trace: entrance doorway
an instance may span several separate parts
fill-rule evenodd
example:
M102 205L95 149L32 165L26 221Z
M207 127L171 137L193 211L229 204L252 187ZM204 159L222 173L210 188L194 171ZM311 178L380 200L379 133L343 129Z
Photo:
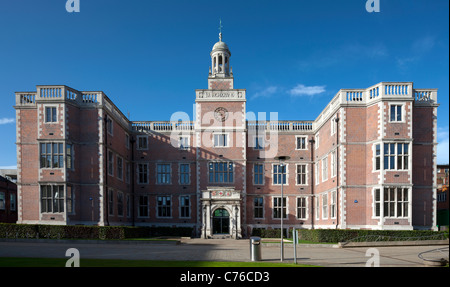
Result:
M230 220L228 211L224 209L218 209L214 211L213 218L213 234L229 234Z

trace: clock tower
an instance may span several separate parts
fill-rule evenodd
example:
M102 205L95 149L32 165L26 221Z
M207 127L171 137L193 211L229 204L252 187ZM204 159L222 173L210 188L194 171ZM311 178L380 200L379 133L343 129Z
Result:
M246 147L247 143L246 132L246 91L242 89L234 89L234 81L232 69L230 63L231 53L227 44L222 41L222 30L219 34L219 42L215 43L210 53L211 61L208 78L208 89L196 89L196 114L195 137L197 160L197 168L198 222L202 222L200 227L202 238L217 237L242 237L242 229L241 222L245 222L246 167Z

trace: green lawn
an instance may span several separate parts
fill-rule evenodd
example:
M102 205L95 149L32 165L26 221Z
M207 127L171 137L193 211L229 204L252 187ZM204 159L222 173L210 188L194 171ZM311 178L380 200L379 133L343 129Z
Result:
M80 267L312 267L314 266L307 265L265 262L228 262L206 261L159 261L137 260L115 260L93 259L80 259ZM64 267L68 259L55 258L0 258L0 267Z

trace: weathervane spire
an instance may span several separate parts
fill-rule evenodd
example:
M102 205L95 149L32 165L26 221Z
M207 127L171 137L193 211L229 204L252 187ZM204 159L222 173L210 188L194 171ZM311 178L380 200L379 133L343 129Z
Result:
M222 28L223 28L221 19L220 18L219 29L219 39L221 43L222 41Z

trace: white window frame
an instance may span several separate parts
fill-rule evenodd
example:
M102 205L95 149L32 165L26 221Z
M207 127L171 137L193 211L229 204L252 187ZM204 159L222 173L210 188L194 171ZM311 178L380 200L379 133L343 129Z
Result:
M382 207L383 203L382 198L383 187L377 187L373 188L373 209L372 218L381 218L382 216ZM379 212L378 216L377 214L377 208Z
M149 199L149 195L147 194L142 194L138 196L138 216L136 217L141 218L149 218L150 216ZM141 208L143 208L146 207L146 215L142 215L141 212ZM145 204L141 204L141 197L145 198L146 199L146 203Z
M114 176L114 152L112 150L108 150L107 154L108 158L108 175L113 176Z
M179 218L191 218L191 197L188 195L180 195L179 198ZM187 208L188 214L187 216L183 216L182 213L182 208ZM187 198L190 204L186 205L181 204L184 203L183 200L185 198Z
M208 174L207 172L208 179L208 183L219 184L227 184L234 183L236 174L235 173L235 166L234 162L230 161L209 161L207 164ZM226 172L227 181L215 181L215 177L216 173L223 173L224 176ZM216 172L214 164L217 163L219 164L222 163L226 165L224 166L227 169L222 171L217 171ZM232 165L232 171L229 170L229 167L231 163ZM213 180L211 182L211 172L213 176ZM230 180L230 173L232 176L232 180ZM212 170L211 170L210 165L212 164Z
M130 138L129 134L125 132L125 145L128 150L130 147Z
M263 196L257 196L253 198L253 218L256 219L264 219L265 217L264 201L265 197ZM256 207L257 208L262 210L262 217L256 217L255 215L256 211ZM255 204L255 200L257 199L262 199L262 205L260 206L258 205L257 207Z
M191 183L191 170L190 163L179 163L179 184L182 185L190 185ZM186 171L182 171L182 166L185 165L189 168L188 169L186 173ZM182 180L184 174L185 175L187 174L187 182L183 182Z
M228 148L230 140L229 133L223 132L216 132L218 133L213 133L213 147L216 148ZM223 145L218 145L220 144L220 140L221 139L217 138L218 140L216 143L216 136L225 136L223 143Z
M44 119L44 123L47 124L57 124L59 121L59 117L58 105L44 105L43 107ZM47 121L47 108L49 108L51 112L51 120L49 121ZM55 109L56 115L56 119L57 120L53 121L53 109Z
M190 136L179 136L178 146L179 150L184 150L189 151L191 146L190 145Z
M389 112L388 110L389 116L389 123L404 123L405 121L405 103L389 103ZM401 115L401 121L397 120L398 116L398 109L396 108L395 111L394 120L392 120L392 106L396 106L397 107L399 106L402 108L400 109Z
M316 220L320 220L320 195L316 195L315 198L315 218Z
M10 211L16 211L17 209L17 197L16 193L10 193Z
M131 217L131 198L129 194L126 194L125 201L126 199L126 217L129 218Z
M275 179L274 168L275 166L279 166L282 164L278 163L272 163L272 167L271 171L272 177L272 185L277 186L281 186L281 182L277 183L275 183ZM285 167L286 182L284 184L283 182L283 186L288 186L289 184L289 164L287 163L283 163L283 164ZM281 180L283 180L283 176L281 176ZM277 175L281 173L277 172Z
M66 202L67 198L66 197L66 185L62 184L54 184L48 183L50 184L43 184L39 185L39 210L40 214L63 214L67 211ZM50 188L50 196L45 197L45 200L47 200L47 211L42 211L43 207L42 205L43 201L42 192L42 188L45 186L47 190L47 195L48 195L48 188ZM55 211L54 208L55 201L57 201L59 206L58 211ZM51 202L50 204L51 206L51 211L48 211L48 200L52 201ZM55 189L58 189L58 197L55 197ZM63 210L61 212L61 202L62 204L62 208ZM60 194L61 190L61 186L62 188L62 194ZM5 200L6 202L6 197Z
M320 133L318 133L320 132L316 133L315 138L315 149L318 149L320 145Z
M322 165L322 170L321 168L322 174L322 182L324 182L328 180L328 155L321 159Z
M411 188L402 186L390 187L385 186L381 188L382 192L381 197L381 201L383 205L383 218L392 218L405 219L410 217L412 211L411 208ZM408 200L399 200L398 195L398 189L402 189L404 193L406 189L406 191ZM406 215L398 216L398 204L401 204L403 212L406 204L407 210L408 214ZM391 192L390 194L390 189L394 189L394 198L390 198ZM393 211L394 215L390 214L390 205L393 205ZM388 191L388 198L386 198L385 193L386 188ZM388 208L386 208L386 203L387 205Z
M383 143L379 142L381 143L374 143L372 147L373 149L373 172L377 172L384 168L383 161ZM379 146L379 154L377 154L377 146ZM379 163L379 167L377 170L377 158Z
M172 196L168 195L160 195L156 196L156 217L159 218L171 218L173 217L173 213L172 208L173 207L172 200ZM160 208L163 208L169 211L169 215L161 215L159 211L160 211ZM168 197L170 202L169 205L165 204L160 205L160 197L162 200L163 198L162 203L167 202L167 199Z
M336 123L337 115L335 115L331 118L330 125L330 129L331 135L332 135L336 134L337 130L337 123L338 125L337 121Z
M265 167L264 163L254 163L253 166L252 170L253 178L253 185L255 185L260 186L265 184ZM262 181L260 183L256 183L256 179L258 175L262 175ZM262 173L256 172L255 167L258 166L262 166Z
M336 219L337 211L337 192L334 190L330 192L330 198L330 215L331 219Z
M324 193L323 195L322 193L322 219L324 220L328 219L328 193Z
M6 192L0 191L0 210L6 210Z
M108 215L113 216L114 216L114 190L112 188L108 188Z
M373 201L372 208L372 218L377 219L383 218L398 219L406 219L411 218L412 214L412 190L411 186L378 186L371 189L373 190L372 197ZM402 188L403 196L406 191L408 201L403 199L399 201L398 194L398 190ZM402 216L398 216L398 206L400 203L403 212ZM394 198L390 198L390 189L393 189L394 193ZM407 207L407 215L404 214L405 206ZM391 213L390 206L394 207L393 208L393 214L389 214ZM387 190L387 199L386 197L385 190ZM377 216L377 210L378 209L379 213Z
M149 183L149 163L136 163L136 173L137 179L136 179L138 184L141 185L148 185ZM141 174L139 167L140 165L145 166L146 180L146 182L141 182L140 177L141 179L140 172Z
M335 150L331 152L331 167L330 165L331 171L331 178L333 178L337 176L337 151Z
M172 167L171 163L156 163L156 167L155 171L156 175L156 184L161 185L168 185L172 184ZM168 172L166 172L166 170L159 170L159 166L164 166L164 169L168 166ZM160 180L162 179L166 179L167 175L168 177L168 182L162 181ZM162 176L160 179L160 175Z
M114 135L114 120L109 116L108 116L106 121L106 125L107 133L112 136Z
M281 215L279 218L275 217L275 210L280 209L281 209L281 205L279 207L278 204L282 204L281 203L281 200L280 202L281 196L272 196L272 203L271 201L272 207L272 219L275 220L281 220L281 216L283 216L283 210L281 210ZM287 203L283 205L283 207L285 210L285 217L283 217L283 221L284 219L288 219L289 215L289 211L288 204L289 201L287 196L283 196L284 200L282 200L286 202ZM277 200L277 205L276 207L275 205L275 200ZM278 202L279 200L279 203Z
M67 146L64 142L60 142L54 141L52 142L39 142L38 148L39 150L39 168L42 169L62 169L67 168ZM42 166L43 161L42 163L43 156L45 156L45 161L46 165L47 165L48 156L50 156L50 166L46 167L48 166ZM54 166L54 157L57 156L58 158L58 166ZM45 145L46 152L42 154L42 145ZM58 151L56 154L54 147L55 143L57 146ZM49 153L48 149L48 145L50 145L50 147L51 151ZM68 168L73 170L73 161L72 162L72 168ZM59 166L61 162L63 166ZM61 149L61 144L62 146L62 152ZM73 156L72 159L73 160Z
M304 163L300 163L296 164L296 185L300 186L304 186L308 185L308 164ZM304 172L305 178L305 182L303 183L299 183L299 175L298 168L299 166L303 166L305 167Z
M126 183L130 183L131 177L131 163L127 161L125 163L125 181Z
M385 142L381 143L381 155L382 159L380 169L382 166L383 170L392 171L410 171L411 169L412 161L411 163L412 158L412 154L411 151L412 147L412 143L410 142ZM398 162L400 156L402 159L402 166L404 166L404 156L405 158L404 145L408 143L408 151L406 156L408 157L407 161L408 167L407 169L401 168L403 169L399 169ZM385 155L385 145L389 145L389 154ZM403 146L402 150L402 154L399 154L399 150L398 147L400 144ZM386 157L388 157L388 168L385 168ZM390 164L393 159L394 163L394 167L390 168ZM394 144L393 153L390 152L392 152L391 145Z
M148 136L146 135L138 135L137 138L137 145L136 149L139 150L148 150L148 144L149 144L148 140ZM140 139L144 139L145 137L145 147L142 145L141 147L141 143Z
M308 197L304 196L300 196L296 198L296 204L297 204L296 208L297 214L296 213L296 218L300 220L307 220L308 218ZM300 209L304 209L304 212L305 216L303 217L299 216L299 211ZM303 202L304 200L304 206L299 207L299 200L300 198Z
M124 211L125 204L124 199L125 201L124 193L121 191L117 191L116 200L117 198L117 205L116 203L117 209L117 216L120 217L124 217L125 212ZM121 214L119 207L121 204ZM121 202L120 204L120 200L121 198Z
M123 157L122 157L118 155L116 156L117 162L117 166L116 164L117 172L117 178L122 181L123 181L124 167L124 161ZM119 164L119 159L122 162L120 163Z
M321 184L320 183L320 171L319 173L320 168L319 165L320 161L317 161L315 164L315 168L314 172L315 178L315 185Z
M307 150L308 148L308 137L306 136L296 136L295 139L295 150ZM305 140L304 145L304 147L300 146L299 148L298 140L301 138L303 138Z

